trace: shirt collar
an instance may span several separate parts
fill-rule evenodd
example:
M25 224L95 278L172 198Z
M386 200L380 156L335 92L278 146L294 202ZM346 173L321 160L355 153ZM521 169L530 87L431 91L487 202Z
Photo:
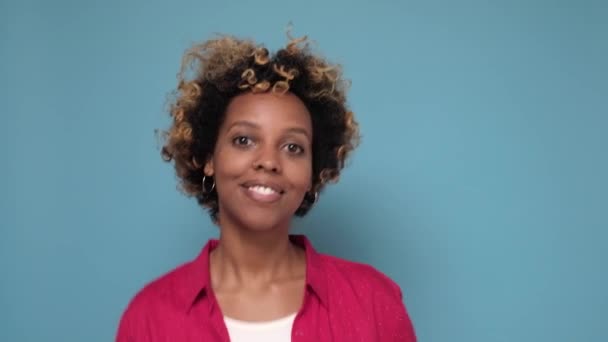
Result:
M291 235L290 238L292 242L304 248L306 257L306 285L307 289L311 289L321 302L321 304L326 306L328 302L326 270L323 269L324 264L321 255L315 250L307 237L303 235Z
M205 296L213 296L210 274L209 259L210 253L220 242L215 239L210 239L196 258L185 267L188 267L184 281L184 299L187 312L201 298ZM304 248L306 257L306 286L307 290L311 290L318 298L323 306L327 306L327 282L326 275L323 269L323 262L320 254L314 248L306 236L302 235L290 235L290 240L297 245ZM210 309L213 310L213 305L210 305ZM216 301L213 298L212 303Z

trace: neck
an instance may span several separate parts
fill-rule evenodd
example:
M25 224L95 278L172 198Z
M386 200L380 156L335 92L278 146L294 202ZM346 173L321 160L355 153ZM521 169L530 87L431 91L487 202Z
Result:
M245 284L266 283L281 279L295 277L304 271L304 255L303 251L291 243L289 239L288 227L281 229L273 229L266 231L254 231L247 229L240 229L228 224L220 224L220 242L211 255L212 279L214 286L222 282L222 286L229 284L237 286Z

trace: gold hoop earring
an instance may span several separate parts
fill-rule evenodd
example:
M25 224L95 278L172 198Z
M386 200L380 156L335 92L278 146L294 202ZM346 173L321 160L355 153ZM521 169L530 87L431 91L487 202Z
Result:
M206 175L204 175L202 181L202 193L205 195L209 195L215 188L215 182L213 179L213 182L211 186L211 189L207 190L206 181Z
M313 199L311 203L310 204L311 206L315 204L316 203L318 199L319 193L320 192L316 191L314 192L314 196L310 195L310 192L306 193L311 197L313 197Z

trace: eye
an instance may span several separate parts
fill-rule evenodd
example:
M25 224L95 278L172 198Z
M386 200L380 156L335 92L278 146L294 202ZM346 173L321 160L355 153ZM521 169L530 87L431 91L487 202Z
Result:
M300 145L292 143L288 144L285 147L289 153L298 155L303 153L304 151L304 150Z
M238 136L233 139L233 144L234 144L238 146L249 146L253 144L253 143L252 139L246 136Z

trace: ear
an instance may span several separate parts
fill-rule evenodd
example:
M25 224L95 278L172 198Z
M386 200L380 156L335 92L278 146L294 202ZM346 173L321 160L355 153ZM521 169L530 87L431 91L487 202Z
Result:
M214 174L214 166L213 159L211 156L207 161L204 166L204 174L207 176L213 176Z

